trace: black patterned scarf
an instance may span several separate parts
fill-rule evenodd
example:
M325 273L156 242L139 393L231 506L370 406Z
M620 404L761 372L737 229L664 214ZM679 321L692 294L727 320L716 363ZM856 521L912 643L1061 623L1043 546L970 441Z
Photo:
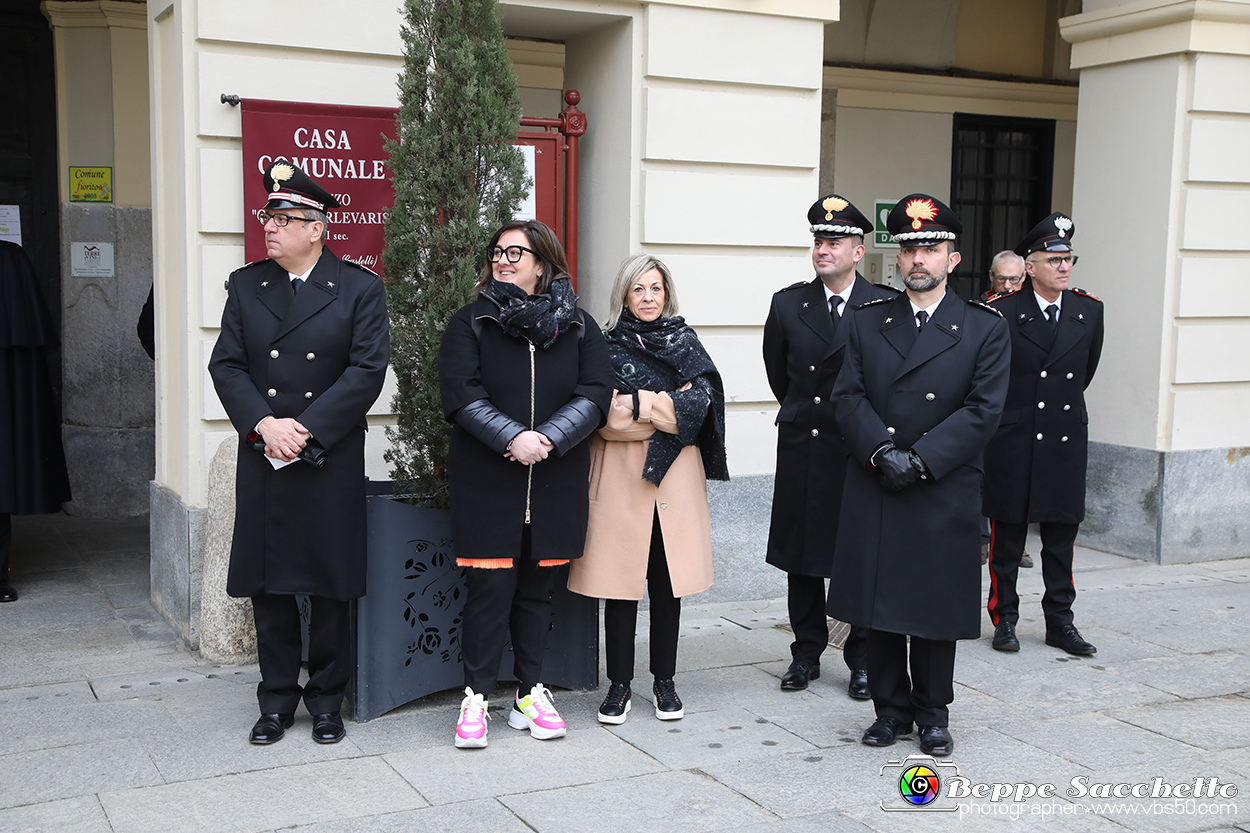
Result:
M721 377L693 329L679 316L643 323L626 309L614 329L605 333L610 357L617 376L616 385L621 392L635 393L639 390L666 391L673 400L677 416L678 434L657 431L651 436L642 478L658 485L684 446L697 445L702 455L706 476L714 480L729 480L725 448L724 395ZM693 386L688 391L676 390L688 382Z
M499 307L499 321L506 333L514 337L528 339L541 349L547 349L556 342L560 334L568 330L576 315L576 303L578 299L568 278L561 278L554 280L548 293L531 296L514 284L493 279L478 293Z

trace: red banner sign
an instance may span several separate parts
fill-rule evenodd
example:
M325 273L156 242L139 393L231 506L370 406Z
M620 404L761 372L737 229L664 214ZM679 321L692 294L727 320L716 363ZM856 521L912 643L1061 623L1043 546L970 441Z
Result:
M242 103L242 129L244 172L244 211L249 219L245 226L245 256L248 262L266 257L262 225L256 219L256 213L266 205L267 197L262 180L265 169L277 159L295 163L338 199L342 207L327 212L330 221L328 246L337 256L381 273L381 256L384 246L384 224L395 200L383 135L395 138L395 108L335 105L244 99Z

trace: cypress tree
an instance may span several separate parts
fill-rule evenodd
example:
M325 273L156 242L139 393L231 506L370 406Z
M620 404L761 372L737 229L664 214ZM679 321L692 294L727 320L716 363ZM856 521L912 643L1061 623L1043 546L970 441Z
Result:
M387 142L395 189L395 204L386 225L386 248L383 255L391 320L391 363L399 384L392 405L398 423L386 431L392 447L386 453L396 494L413 496L429 506L447 506L446 465L450 427L443 418L439 399L437 359L441 339L450 316L468 301L491 234L513 216L528 183L522 156L513 145L522 113L515 72L508 58L496 0L405 0L403 34L405 62L399 81L398 142Z

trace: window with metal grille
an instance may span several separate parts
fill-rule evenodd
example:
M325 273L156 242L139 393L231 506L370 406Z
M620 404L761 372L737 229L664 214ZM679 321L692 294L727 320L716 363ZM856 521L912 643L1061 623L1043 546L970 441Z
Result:
M965 230L959 242L962 260L948 282L962 298L977 298L990 287L989 271L991 259L999 251L1013 248L1034 225L1051 213L1054 125L1052 120L1001 117L955 113L952 151L951 207L961 219Z

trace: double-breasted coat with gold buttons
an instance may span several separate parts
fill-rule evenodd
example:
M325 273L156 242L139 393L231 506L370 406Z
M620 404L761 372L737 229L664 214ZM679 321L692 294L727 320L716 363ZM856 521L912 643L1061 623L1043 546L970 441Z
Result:
M366 588L364 458L366 414L381 392L389 355L389 323L382 280L374 273L339 259L326 248L298 294L293 293L288 272L272 260L262 260L231 273L219 337L208 366L218 395L240 437L236 483L236 513L227 591L237 597L271 594L306 594L344 601L364 595ZM299 460L278 470L245 438L268 415L297 418L326 450L326 463L319 469Z
M780 406L776 421L778 430L776 470L766 562L790 574L830 577L848 450L836 426L831 391L844 359L848 328L844 319L835 331L822 282L819 278L775 292L763 333L763 357L769 384ZM857 306L879 298L895 298L897 290L873 284L856 274L849 301L841 311L845 317Z
M850 450L840 514L856 521L839 525L828 611L835 618L856 625L935 640L973 639L979 636L981 576L979 557L982 453L998 425L1007 391L1011 344L1006 323L998 313L948 292L918 333L907 294L861 307L851 314L846 358L833 390L838 424ZM888 441L917 453L928 469L925 478L895 493L883 488L868 463L875 450Z
M1011 377L1007 400L998 430L986 450L982 511L989 518L1005 522L1079 523L1084 519L1089 416L1083 396L1099 363L1104 334L1103 305L1099 300L1079 290L1064 290L1057 329L1052 330L1036 299L1031 280L1026 280L1021 290L991 300L990 305L1001 311L1010 328L1012 343Z

